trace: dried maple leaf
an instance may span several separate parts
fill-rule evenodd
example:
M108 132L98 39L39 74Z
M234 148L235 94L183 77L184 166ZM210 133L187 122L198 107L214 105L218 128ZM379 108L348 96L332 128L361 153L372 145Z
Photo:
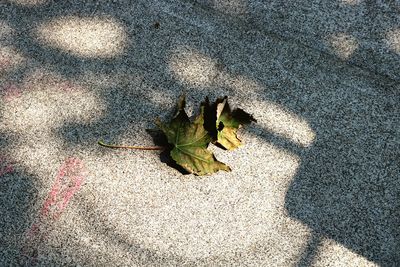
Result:
M205 175L214 173L220 170L230 171L230 167L218 161L212 153L207 148L212 139L211 137L204 127L204 105L202 104L200 108L200 114L191 122L184 110L185 104L185 97L181 96L178 102L178 109L176 114L169 123L163 123L158 119L156 122L157 126L164 132L169 142L173 147L170 153L171 157L179 165L189 172L198 175Z
M207 97L204 103L205 109L205 116L206 120L205 127L209 132L212 137L214 142L229 150L233 150L241 145L241 140L237 136L237 131L242 125L251 123L252 121L256 122L252 115L251 115L239 108L235 109L232 112L228 103L227 97L223 98L218 98L214 104L210 105Z
M192 122L189 118L184 110L185 106L185 97L183 94L178 101L176 114L169 123L163 123L157 118L156 123L160 130L147 130L152 136L156 144L161 146L133 146L108 144L99 139L99 145L111 148L119 148L143 150L162 150L161 158L167 154L167 161L162 161L179 170L181 167L186 171L198 175L205 175L214 173L220 170L230 171L230 167L216 159L212 152L206 149L210 142L217 144L226 149L233 150L241 145L241 141L237 136L237 130L244 124L248 124L255 120L251 115L240 109L231 110L228 103L227 97L219 98L210 106L208 98L200 105L200 113Z

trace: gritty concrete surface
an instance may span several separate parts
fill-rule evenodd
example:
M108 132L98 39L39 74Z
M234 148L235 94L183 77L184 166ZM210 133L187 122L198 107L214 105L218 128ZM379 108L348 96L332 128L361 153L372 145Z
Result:
M363 58L350 45L360 41L345 34L335 36L332 42L345 52L337 57L305 44L290 36L285 38L232 19L232 15L213 9L206 5L184 1L103 1L83 3L79 1L12 0L0 2L0 94L0 266L345 266L400 266L400 173L400 86L393 65L399 57L393 54L385 61ZM97 140L101 138L113 143L153 145L145 129L154 127L155 117L167 118L178 97L184 90L187 94L188 113L195 114L198 104L206 97L229 96L232 104L252 113L259 122L243 129L239 134L246 145L230 153L211 146L217 158L231 166L233 172L201 177L183 174L161 162L159 152L112 150L97 146ZM394 36L391 40L392 53L396 53L400 42ZM315 13L315 19L328 23L331 18ZM380 71L366 67L371 61ZM282 21L271 19L276 27ZM362 62L357 66L347 59ZM244 6L237 1L235 10ZM306 29L299 23L298 30Z
M272 0L194 0L192 2L199 4L211 12L222 13L227 21L241 24L249 29L257 29L268 34L272 34L288 41L294 41L331 55L350 64L359 66L374 73L378 73L400 82L399 70L400 52L400 0L322 0L314 1L300 0L294 1Z

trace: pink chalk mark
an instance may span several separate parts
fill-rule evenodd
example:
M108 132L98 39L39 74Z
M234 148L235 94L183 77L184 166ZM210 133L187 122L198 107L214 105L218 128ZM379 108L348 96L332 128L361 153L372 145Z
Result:
M34 223L28 231L27 233L27 237L30 238L38 235L40 230L38 223Z
M80 188L85 178L86 172L83 162L76 158L68 158L59 169L55 180L46 200L43 205L41 210L35 222L27 232L25 243L21 250L22 255L28 258L28 262L29 266L35 266L38 261L38 254L37 249L38 245L44 241L52 229L54 223L61 215L74 195Z
M38 252L37 245L43 240L44 236L40 231L40 227L38 223L34 223L29 230L28 230L26 234L26 238L24 244L21 249L21 255L25 257L21 263L21 265L28 266L35 266L38 262Z
M0 58L0 70L6 70L10 65L11 67L11 60L9 58L3 57L4 58Z
M59 86L60 89L65 92L71 92L76 91L78 90L76 85L73 82L69 81L63 81L65 82L61 82Z
M14 166L10 165L6 167L6 172L9 173L14 172Z
M21 96L22 94L22 89L19 87L13 84L8 84L2 88L3 93L4 91L4 96L3 96L6 101L11 101Z
M78 159L74 158L71 158L66 160L59 170L58 174L52 188L46 201L42 209L41 213L42 215L53 216L54 218L58 218L66 207L68 203L71 199L74 194L78 191L81 186L84 179L83 172L84 174L84 167L82 162Z
M2 176L6 174L14 172L14 165L13 167L14 162L10 161L10 160L3 156L4 157L0 157L0 176Z

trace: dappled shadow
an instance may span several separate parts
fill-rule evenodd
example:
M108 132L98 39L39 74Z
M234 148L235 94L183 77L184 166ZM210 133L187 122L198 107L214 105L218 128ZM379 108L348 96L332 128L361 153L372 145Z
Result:
M398 68L400 57L397 48L398 40L399 21L400 5L399 1L383 0L369 0L365 1L353 0L337 0L333 1L327 0L321 1L317 4L306 1L289 1L276 0L272 1L254 0L219 1L209 0L193 0L189 2L197 3L209 11L225 14L224 19L229 23L234 23L249 30L257 29L270 35L272 34L291 42L297 42L332 55L351 64L359 66L367 70L388 76L392 79L399 81ZM239 6L240 13L237 12Z
M185 10L178 2L163 1L156 3L139 2L134 4L116 3L83 3L79 1L53 2L29 7L7 4L0 10L1 18L16 31L13 38L3 40L29 61L25 65L5 72L6 80L21 81L39 66L50 71L44 76L59 75L65 80L78 83L84 93L76 96L87 99L87 105L64 105L42 98L39 102L44 105L25 116L46 110L56 119L48 121L38 116L38 121L31 120L30 124L43 130L54 139L51 144L68 153L88 153L95 158L104 154L96 143L100 137L107 141L152 142L144 129L153 127L153 119L172 107L176 98L184 91L188 91L188 103L199 102L207 95L213 98L227 94L240 106L254 115L259 122L243 132L283 151L276 159L288 155L299 160L300 166L288 186L284 202L289 215L311 229L311 237L298 257L298 265L308 265L318 258L320 238L330 238L371 261L386 266L398 262L400 209L398 176L399 94L392 80L344 64L341 60L356 61L365 51L362 41L345 34L335 35L330 39L337 51L344 51L340 61L295 43L271 36L266 37L250 27L229 31L229 23L213 20L199 10L199 17L191 19L183 12L174 18L173 8ZM141 265L152 265L162 262L178 265L207 264L207 259L201 258L196 261L173 253L160 253L149 244L143 245L127 233L122 235L95 201L91 202L83 195L75 199L79 214L86 225L82 231L132 256L132 261ZM105 18L119 27L124 46L98 47L82 42L69 46L74 38L61 40L57 33L65 34L57 27L38 39L34 30L60 18L74 18L81 29L85 23ZM12 221L27 226L33 208L24 206L13 211L7 210ZM117 262L112 255L104 255L100 250L90 260L79 254L73 257L88 265L102 262L109 263L107 256ZM21 191L16 191L16 196L27 201L37 201L28 180ZM6 150L15 151L11 141L17 134L0 132L1 143ZM237 5L226 11L224 16L248 16L243 10L246 6L236 1ZM7 122L20 118L18 108L11 105L9 109L1 107L0 112L7 112ZM10 231L9 237L23 234L8 222L1 228ZM263 236L259 234L257 241L263 248L276 243L272 237L263 244ZM21 91L28 102L32 104L33 91ZM389 63L386 75L391 76L393 58L389 57ZM293 19L281 13L289 28ZM7 176L9 188L19 185ZM266 16L261 18L249 18L249 22L256 21L265 22ZM57 96L68 100L73 97L64 92ZM17 133L28 131L22 124L18 126ZM273 176L257 173L259 179L267 179ZM8 209L13 203L5 202L1 209ZM362 64L369 63L368 58L361 56ZM16 173L12 177L30 176L23 173ZM61 86L58 81L48 91ZM334 18L328 16L323 22L327 23ZM317 18L316 11L312 9L311 15ZM358 23L366 20L360 17ZM289 10L297 7L289 5ZM209 256L215 260L219 256Z
M319 121L320 125L315 127L318 138L308 154L303 156L303 162L293 182L289 188L286 199L286 207L291 216L307 224L315 230L341 243L367 258L385 266L389 266L400 261L398 253L399 243L399 204L400 188L398 182L398 147L396 139L398 132L384 125L396 125L398 111L395 107L388 112L381 108L380 113L375 109L361 115L333 110L326 115L326 121ZM389 100L374 98L379 106L384 106ZM320 127L327 124L329 128Z
M21 247L24 241L24 237L27 228L29 228L35 219L35 212L38 208L39 191L38 190L42 185L37 182L37 177L26 170L18 163L13 163L13 171L5 173L3 171L4 166L0 166L0 204L0 212L1 216L0 225L0 237L2 250L1 263L4 265L16 265L20 257ZM1 155L4 156L4 150L3 150ZM9 157L7 160L11 160Z

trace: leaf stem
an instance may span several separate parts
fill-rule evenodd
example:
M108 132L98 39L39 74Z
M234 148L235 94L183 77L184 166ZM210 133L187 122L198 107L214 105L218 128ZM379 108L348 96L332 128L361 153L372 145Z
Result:
M119 145L105 144L103 140L99 140L98 143L99 145L110 148L123 148L128 149L145 150L163 150L164 148L165 147L157 146L148 147L138 146L131 146Z

